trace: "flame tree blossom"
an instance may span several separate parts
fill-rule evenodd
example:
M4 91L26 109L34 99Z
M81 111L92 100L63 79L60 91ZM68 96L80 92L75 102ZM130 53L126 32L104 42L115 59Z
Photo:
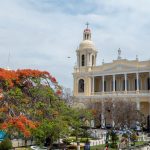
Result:
M52 145L52 143L60 138L65 138L69 136L74 131L77 139L79 135L83 130L81 127L85 126L82 118L86 118L85 117L87 113L82 111L71 108L62 100L62 90L57 81L50 73L43 71L27 69L18 70L14 71L10 71L2 69L0 69L0 129L13 136L17 136L21 135L27 138L34 137L38 144L43 144L46 138L49 138L51 142L50 145Z
M38 125L40 121L39 120L44 117L47 117L52 118L47 114L48 110L47 106L51 106L53 102L52 101L56 100L61 94L61 87L59 86L57 81L49 72L36 70L27 69L13 70L7 70L0 68L0 109L1 127L0 125L1 130L5 130L7 132L11 132L15 131L20 132L26 137L30 137L31 135L31 131L35 129Z

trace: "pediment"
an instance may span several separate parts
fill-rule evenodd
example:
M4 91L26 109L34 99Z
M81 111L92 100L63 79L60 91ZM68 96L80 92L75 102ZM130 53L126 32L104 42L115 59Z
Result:
M135 70L138 68L135 66L130 65L126 64L113 64L111 65L106 67L106 65L103 69L103 71L106 72L121 72Z

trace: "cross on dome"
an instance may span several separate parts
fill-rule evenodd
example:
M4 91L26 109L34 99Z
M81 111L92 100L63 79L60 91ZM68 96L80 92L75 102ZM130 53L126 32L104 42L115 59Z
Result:
M85 25L87 26L85 30L84 29L83 40L91 40L91 32L89 28L88 29L89 24L88 21Z
M85 25L87 26L85 30L83 31L86 32L90 32L90 29L87 27L89 27L89 23L87 22Z
M89 23L87 21L86 26L87 24L87 28L88 30Z

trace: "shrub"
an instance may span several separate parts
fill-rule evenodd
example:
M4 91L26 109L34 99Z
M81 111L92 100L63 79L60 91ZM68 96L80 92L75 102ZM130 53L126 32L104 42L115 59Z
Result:
M12 147L12 143L10 139L7 138L3 140L0 144L0 150L10 150Z
M117 134L113 131L112 130L111 135L110 133L112 143L116 143L119 138Z
M138 137L134 132L131 136L131 140L133 141L137 141L138 139Z
M123 133L122 137L128 138L128 134L127 133Z
M117 147L117 143L112 143L111 142L110 147L113 148L117 149L118 145Z
M71 149L75 149L76 150L77 148L77 146L75 145L70 145L66 148Z
M86 138L81 138L80 141L80 143L90 143L90 140Z
M68 144L66 145L70 145L72 141L71 139L63 139L63 143Z

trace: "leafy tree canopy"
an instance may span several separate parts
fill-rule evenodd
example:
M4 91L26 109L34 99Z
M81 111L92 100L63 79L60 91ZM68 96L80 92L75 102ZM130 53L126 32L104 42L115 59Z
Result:
M90 115L86 110L77 110L73 109L68 106L62 101L60 97L61 93L61 88L58 84L55 78L47 72L43 71L27 69L12 71L7 70L3 69L0 69L0 113L1 129L14 136L23 135L21 136L27 137L34 136L38 142L44 144L45 139L50 136L51 140L51 143L56 140L60 138L64 138L68 136L72 131L75 131L77 136L80 131L80 127L85 125L83 120L86 118L89 119Z

